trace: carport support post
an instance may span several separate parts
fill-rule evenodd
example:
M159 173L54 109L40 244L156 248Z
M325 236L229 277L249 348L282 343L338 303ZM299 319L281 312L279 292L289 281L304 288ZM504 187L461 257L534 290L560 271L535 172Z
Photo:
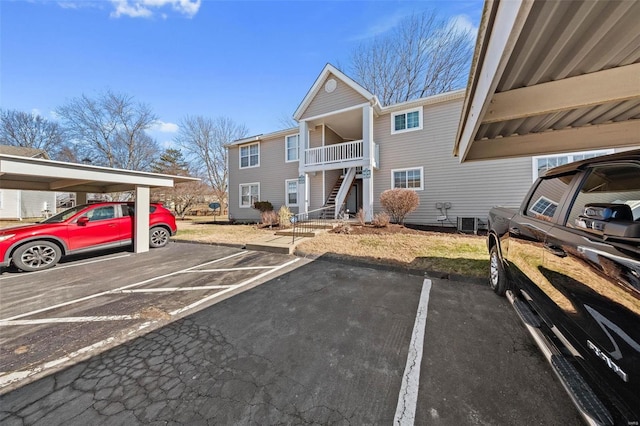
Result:
M135 193L135 215L134 234L133 238L134 242L134 252L137 253L149 252L149 215L150 189L146 186L136 186Z
M76 205L88 204L87 203L88 199L87 195L89 195L85 192L77 192L76 195Z

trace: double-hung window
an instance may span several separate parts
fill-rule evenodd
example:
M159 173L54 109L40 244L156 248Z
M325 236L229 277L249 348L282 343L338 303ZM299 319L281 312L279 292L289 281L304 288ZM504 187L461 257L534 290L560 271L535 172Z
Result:
M391 185L392 188L401 188L419 190L423 190L423 170L422 166L417 168L401 169L396 169L391 171L391 176L392 180Z
M298 161L299 157L299 150L298 146L299 140L299 135L298 134L286 136L285 141L286 158L286 162Z
M401 133L411 131L423 129L422 121L423 123L423 111L422 107L398 112L391 115L391 134Z
M286 201L286 206L298 206L298 179L290 179L285 181Z
M240 196L240 208L246 208L253 207L255 202L260 201L260 183L249 183L247 184L240 184L239 188Z
M560 154L556 155L535 157L533 159L533 180L535 180L546 171L555 167L573 162L595 157L610 154L614 152L614 151L610 149L608 150L603 150L574 153Z
M254 144L245 145L240 147L240 168L258 167L260 165L259 156L259 143L252 143Z

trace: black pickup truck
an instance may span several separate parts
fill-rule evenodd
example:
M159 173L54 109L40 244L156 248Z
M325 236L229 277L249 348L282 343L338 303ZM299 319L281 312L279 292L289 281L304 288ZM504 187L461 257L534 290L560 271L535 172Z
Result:
M550 170L535 182L519 209L493 208L489 215L488 247L490 254L490 286L498 295L506 295L588 424L615 425L640 425L640 149L572 163Z

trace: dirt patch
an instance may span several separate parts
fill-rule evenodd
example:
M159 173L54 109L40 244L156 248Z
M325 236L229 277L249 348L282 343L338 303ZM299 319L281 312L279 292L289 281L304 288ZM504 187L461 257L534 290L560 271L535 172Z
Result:
M421 234L424 232L417 230L408 228L402 225L396 224L390 224L384 227L376 227L372 225L364 224L366 225L354 224L344 224L346 225L341 225L335 228L330 232L341 234L360 235L375 235L398 234Z
M140 318L150 320L168 320L172 317L166 312L156 307L149 307L140 311Z

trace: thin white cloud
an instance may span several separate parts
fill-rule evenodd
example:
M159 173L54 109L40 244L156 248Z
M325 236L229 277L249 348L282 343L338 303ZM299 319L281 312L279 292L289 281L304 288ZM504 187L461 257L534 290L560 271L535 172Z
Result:
M406 17L410 14L405 11L397 11L397 12L382 19L374 23L362 32L350 38L351 41L359 41L375 37L383 34L393 29Z
M201 5L201 0L110 0L115 9L111 14L112 17L117 17L126 16L134 18L140 17L145 18L153 17L156 11L169 7L176 12L189 17L195 16L198 12ZM160 16L164 19L168 16L165 12L160 12Z
M160 132L165 133L174 133L178 132L179 128L178 124L165 122L158 120L152 125L151 130Z
M470 19L468 15L464 14L460 14L453 17L449 20L449 25L461 32L467 32L471 40L475 40L478 31L478 27L473 24Z

